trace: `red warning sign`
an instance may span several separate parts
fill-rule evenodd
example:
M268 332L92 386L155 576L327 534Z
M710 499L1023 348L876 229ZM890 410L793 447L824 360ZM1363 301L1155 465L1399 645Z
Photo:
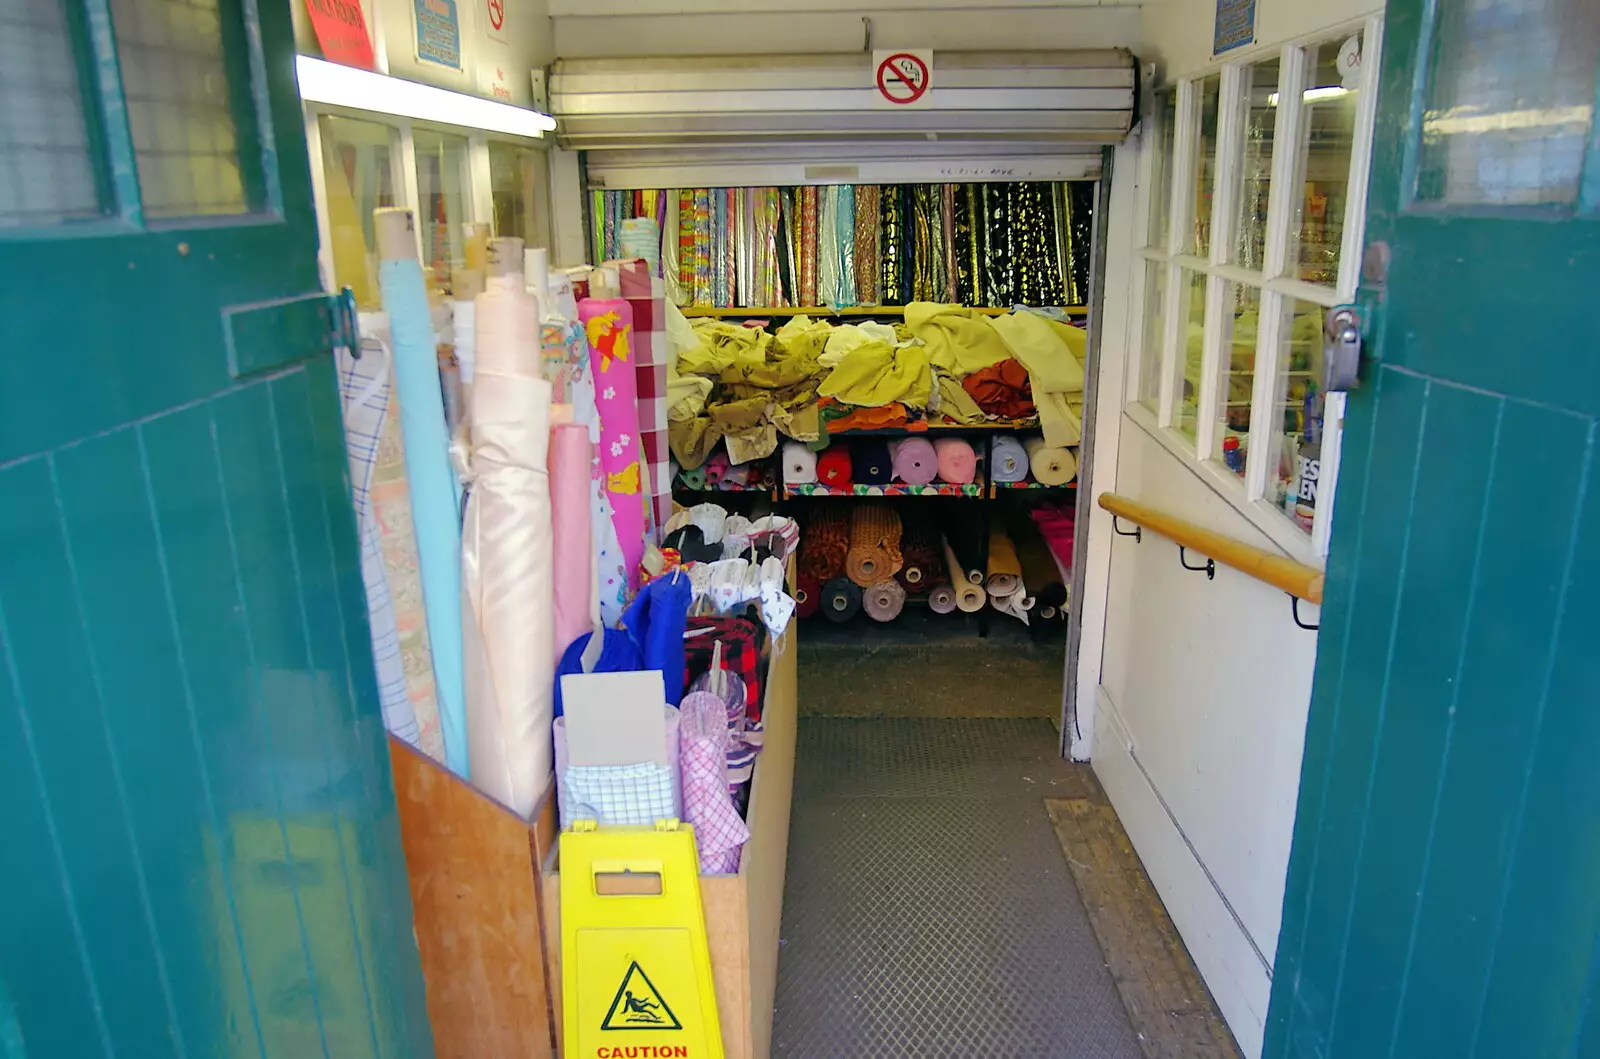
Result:
M913 105L923 101L931 85L931 56L907 51L901 51L888 54L880 59L876 67L876 86L880 95L887 103L899 106Z

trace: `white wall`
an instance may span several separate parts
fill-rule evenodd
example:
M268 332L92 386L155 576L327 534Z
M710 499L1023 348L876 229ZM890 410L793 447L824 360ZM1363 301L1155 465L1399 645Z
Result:
M1176 545L1147 531L1141 544L1112 534L1111 516L1096 507L1091 524L1085 600L1085 649L1076 690L1081 714L1093 717L1092 761L1147 870L1246 1055L1259 1055L1271 983L1316 648L1316 634L1295 627L1286 594L1221 566L1214 580L1181 568ZM1119 493L1268 551L1279 551L1266 536L1134 418L1121 412L1130 341L1137 338L1142 314L1128 297L1138 258L1134 208L1130 205L1110 212L1102 371L1120 376L1101 390L1119 393L1099 405L1094 491ZM1138 57L1159 63L1163 82L1218 66L1210 56L1215 0L1154 0L1142 7ZM1257 45L1228 56L1246 59L1345 25L1383 7L1371 0L1258 0ZM1140 180L1137 137L1117 155L1114 181ZM1100 657L1088 654L1094 614L1104 614ZM1318 608L1302 604L1302 617L1315 622Z
M456 0L461 42L461 66L457 70L436 63L419 61L416 55L415 0L359 0L373 41L379 70L406 79L528 107L535 106L530 71L543 68L554 56L548 0L503 0L503 20L499 30L492 28L487 0ZM297 48L305 54L321 55L303 0L292 0Z

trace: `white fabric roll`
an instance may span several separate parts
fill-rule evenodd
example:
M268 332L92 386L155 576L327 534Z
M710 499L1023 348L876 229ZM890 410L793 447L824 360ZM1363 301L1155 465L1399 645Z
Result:
M478 359L471 411L473 482L463 528L463 596L468 744L474 784L521 816L530 815L553 772L551 735L554 668L553 638L552 531L547 463L552 385L540 377L541 342L520 271L493 277L478 307Z
M817 454L798 442L791 441L784 444L782 451L783 481L787 484L802 484L815 483L817 479L816 467L817 463Z
M1072 481L1078 470L1077 460L1070 448L1049 446L1041 435L1025 438L1023 443L1027 453L1029 467L1035 480L1046 486L1064 486Z

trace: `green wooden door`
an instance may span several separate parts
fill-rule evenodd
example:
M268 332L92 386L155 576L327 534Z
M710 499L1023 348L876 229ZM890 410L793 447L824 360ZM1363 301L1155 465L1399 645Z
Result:
M1594 113L1600 42L1600 6L1589 0L1389 0L1367 231L1368 368L1349 405L1312 704L1265 1051L1268 1056L1430 1059L1600 1057L1600 948L1600 468L1595 451L1600 385L1600 147Z
M395 806L374 682L325 301L317 295L316 239L286 0L0 0L0 751L0 1054L10 1057L351 1057L431 1055Z

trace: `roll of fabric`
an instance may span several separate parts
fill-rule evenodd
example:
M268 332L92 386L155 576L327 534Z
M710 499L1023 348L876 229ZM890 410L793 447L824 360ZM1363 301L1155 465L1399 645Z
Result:
M804 484L815 483L818 479L818 456L801 443L791 441L784 444L782 448L782 481L787 484Z
M928 595L928 606L934 612L940 614L948 614L954 612L957 608L956 589L948 583L933 586Z
M854 237L856 289L856 303L862 305L876 305L879 299L880 272L878 260L878 250L880 215L880 188L876 185L862 185L855 188L855 214Z
M911 596L924 595L946 578L939 534L936 524L925 512L917 511L915 517L903 519L903 533L901 543L902 567L895 577Z
M1035 436L1024 439L1023 444L1028 456L1029 467L1035 480L1046 486L1064 486L1076 477L1078 467L1076 457L1069 448L1048 446L1042 437Z
M985 589L991 597L1001 597L1013 595L1022 589L1022 569L1014 546L1009 536L1002 527L996 525L990 529Z
M1064 505L1045 504L1032 509L1031 516L1045 538L1053 554L1064 570L1071 571L1075 541L1075 515L1073 509Z
M477 338L471 418L473 484L463 522L463 576L465 679L469 752L474 785L526 819L553 775L551 732L554 676L553 541L548 469L550 383L540 377L542 348L535 319L524 320L518 304L526 300L520 239L496 239L491 242L489 287L477 303Z
M705 473L705 480L708 488L713 488L717 486L727 477L730 466L728 458L725 452L718 450L711 455L703 466Z
M627 301L620 299L585 299L578 307L590 350L591 370L600 425L600 458L611 516L621 550L626 587L630 592L638 586L638 572L644 549L645 503L639 436L640 431L636 374L631 357L632 308Z
M819 306L818 287L818 188L814 185L806 185L800 189L800 246L799 281L801 306Z
M685 488L691 491L704 491L707 487L705 468L703 467L690 470L686 470L680 473L680 478Z
M701 874L728 874L737 872L742 847L751 834L733 801L728 782L728 756L730 737L726 703L713 692L695 692L685 697L680 712L679 757L682 780L684 820L693 825Z
M551 428L549 463L554 583L554 648L557 659L577 636L591 628L597 605L594 566L593 536L588 502L593 454L586 425L569 422Z
M947 537L944 541L943 549L957 608L966 613L973 613L982 609L987 598L983 588L969 580L969 573L958 559Z
M863 607L872 619L879 622L893 621L902 611L906 597L905 589L894 579L888 579L866 589L863 594Z
M831 505L815 510L803 531L797 563L797 572L820 584L844 575L850 543L850 518L842 507Z
M856 506L851 517L850 548L846 558L846 572L851 581L864 588L892 577L902 566L901 540L903 527L894 509L883 503L863 503Z
M818 458L816 470L818 482L829 487L847 487L853 483L853 470L851 454L848 444L835 443L821 453Z
M449 456L449 439L437 367L434 330L415 241L412 213L404 209L381 209L375 212L381 298L389 320L406 468L411 493L413 526L417 547L446 764L465 779L469 773L462 653L460 490Z
M925 485L931 483L938 475L938 458L933 444L925 438L910 437L896 440L892 445L891 460L894 476L910 485Z
M391 365L387 346L364 334L360 348L335 347L335 359L338 369L352 497L361 544L361 567L368 605L370 640L385 729L413 746L420 746L420 728L408 691L396 610L384 564L381 527L371 493L384 423L391 418Z
M854 482L872 485L883 485L891 482L894 471L892 456L887 439L879 437L855 438L851 444L851 464Z
M954 556L961 574L951 578L956 584L965 581L974 585L982 585L985 573L983 554L987 536L987 530L983 509L958 501L949 503L942 512L939 522L941 531Z
M818 613L822 600L822 583L808 574L797 574L795 591L796 613L800 618L809 618Z
M862 602L861 588L848 578L836 578L826 583L822 588L821 612L832 622L841 623L849 621L860 611Z
M1010 436L994 438L991 448L989 479L996 482L1011 483L1026 481L1029 470L1029 453L1021 442Z
M977 456L970 442L959 437L943 437L933 442L937 464L938 478L952 484L969 484L975 480L977 467Z
M1016 549L1027 591L1035 600L1029 623L1030 632L1036 640L1042 638L1050 628L1064 620L1068 593L1058 565L1037 526L1028 515L1020 513L1007 521L1008 530Z

